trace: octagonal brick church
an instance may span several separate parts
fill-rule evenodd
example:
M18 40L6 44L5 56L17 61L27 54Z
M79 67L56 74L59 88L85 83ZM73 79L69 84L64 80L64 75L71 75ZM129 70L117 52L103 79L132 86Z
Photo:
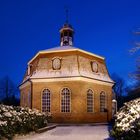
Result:
M20 106L26 107L35 108L43 112L50 112L52 115L52 122L59 123L83 123L106 122L112 119L112 87L114 84L109 75L105 62L105 58L101 56L88 52L78 48L74 47L73 42L74 31L71 25L67 23L63 25L60 31L60 46L46 50L40 51L28 62L28 67L26 73L22 82L20 85Z

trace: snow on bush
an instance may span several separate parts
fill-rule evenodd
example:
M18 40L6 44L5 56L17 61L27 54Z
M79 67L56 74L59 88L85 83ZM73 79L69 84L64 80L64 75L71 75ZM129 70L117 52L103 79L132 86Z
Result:
M137 140L138 137L140 140L140 98L136 99L132 101L125 103L123 107L119 110L115 117L115 123L113 128L111 132L111 135L115 137L117 139L123 139L128 140L126 139L130 140L128 139L134 140L132 139Z
M0 105L0 140L2 137L6 137L8 138L13 136L14 134L27 133L30 131L34 131L47 125L47 120L51 117L49 116L51 115L42 113L35 109L31 110L30 108L16 107L10 106Z

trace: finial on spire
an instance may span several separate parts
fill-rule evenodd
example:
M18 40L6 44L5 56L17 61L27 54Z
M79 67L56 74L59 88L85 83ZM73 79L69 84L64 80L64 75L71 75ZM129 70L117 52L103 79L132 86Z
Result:
M60 46L73 46L73 37L74 31L72 27L68 22L68 7L65 6L65 8L64 6L66 14L66 18L65 22L63 26L60 30Z
M69 10L68 12L68 8L69 7L65 6L66 18L66 24L68 24L68 14Z

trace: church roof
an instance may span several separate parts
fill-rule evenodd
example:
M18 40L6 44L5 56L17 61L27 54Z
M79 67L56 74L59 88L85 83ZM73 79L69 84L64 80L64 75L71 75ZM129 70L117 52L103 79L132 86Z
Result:
M113 81L108 75L108 73L104 74L102 73L94 74L88 71L78 70L73 69L70 74L68 71L64 70L60 73L59 72L57 73L52 72L54 71L39 70L35 71L31 76L28 77L28 76L22 81L25 81L30 78L52 78L63 77L63 78L71 76L69 77L77 77L81 76L93 79L107 82L112 83L113 83ZM57 47L56 47L44 50L39 51L29 62L28 65L41 54L47 54L52 53L63 52L78 51L94 57L104 60L104 57L91 53L75 47L71 46L59 46Z
M44 50L41 50L45 52L48 51L52 51L65 50L78 49L78 48L71 46L64 46L62 47L58 46L56 47Z
M28 63L29 64L40 54L46 54L44 53L48 54L47 53L62 52L75 51L77 51L88 54L88 55L96 57L104 60L105 58L101 56L97 55L93 53L91 53L87 51L81 49L71 46L59 46L57 47L56 47L44 50L38 52Z

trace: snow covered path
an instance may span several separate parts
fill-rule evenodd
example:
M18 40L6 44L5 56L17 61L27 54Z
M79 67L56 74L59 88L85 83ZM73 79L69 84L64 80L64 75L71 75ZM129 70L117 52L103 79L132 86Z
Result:
M20 136L14 139L14 140L112 140L110 139L109 139L108 126L109 125L104 125L92 126L84 125L82 126L59 126L47 132L42 133L38 134L33 134L25 136Z

